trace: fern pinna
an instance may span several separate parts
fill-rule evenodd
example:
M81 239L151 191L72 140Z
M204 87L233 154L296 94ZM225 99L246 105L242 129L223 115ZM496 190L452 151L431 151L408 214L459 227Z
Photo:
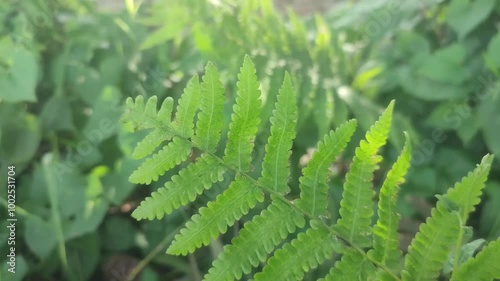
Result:
M465 223L479 201L493 158L487 154L479 166L441 197L432 213L413 240L407 254L403 257L398 245L398 223L400 218L396 208L398 189L410 167L411 147L408 135L401 154L387 175L378 195L377 222L373 225L375 192L372 183L373 174L382 159L377 153L386 142L390 128L394 102L390 104L360 143L345 179L338 221L331 226L323 219L328 213L329 166L347 146L356 128L356 120L351 120L323 137L311 159L303 169L299 180L300 196L293 200L289 199L290 158L292 145L296 134L297 107L291 77L286 73L270 122L270 135L266 144L260 177L252 177L252 156L256 135L260 126L261 98L260 86L252 60L247 55L238 75L237 94L224 149L220 149L219 144L224 126L223 115L225 92L214 64L208 63L201 83L196 75L190 80L176 107L176 117L172 118L173 100L167 97L158 109L156 96L145 101L141 96L127 99L127 111L123 118L138 130L145 129L149 132L134 150L133 157L140 158L150 155L130 177L130 181L140 184L148 184L159 179L165 172L185 162L190 162L161 187L142 202L132 214L135 219L158 219L191 202L216 183L223 181L226 174L235 175L226 190L192 216L167 250L168 254L185 255L207 245L259 204L266 204L264 210L247 222L230 244L226 245L203 279L212 281L239 280L244 275L253 273L253 280L301 280L306 272L335 257L340 257L322 280L436 280L445 261L453 259L452 280L492 280L500 277L499 241L493 242L475 257L461 258L461 246L466 243L468 229Z

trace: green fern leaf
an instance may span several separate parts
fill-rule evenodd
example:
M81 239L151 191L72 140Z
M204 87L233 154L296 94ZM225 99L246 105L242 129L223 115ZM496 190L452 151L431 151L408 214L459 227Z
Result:
M155 96L150 97L145 105L143 96L139 96L134 100L129 97L126 101L127 109L121 120L126 123L128 122L132 123L135 128L140 129L145 129L163 127L166 131L171 123L171 115L173 108L173 99L170 97L166 98L157 112L157 97ZM167 133L172 133L170 129Z
M392 114L394 102L391 102L380 118L371 128L366 135L366 141L362 140L359 147L356 149L354 158L347 175L342 198L340 212L341 217L337 222L336 229L344 238L360 247L367 247L371 246L371 236L372 232L371 225L371 221L373 214L373 206L372 199L374 195L372 188L371 180L373 176L373 172L378 168L377 164L382 159L376 153L386 142L392 119Z
M136 170L132 174L129 179L130 182L148 184L152 181L157 181L159 177L169 170L187 159L187 158L191 152L191 144L185 140L175 137L170 143L157 153L148 159Z
M301 192L300 197L296 205L303 210L314 216L324 215L327 210L328 200L328 170L331 164L336 158L345 148L355 130L357 122L354 119L340 126L336 131L331 131L330 134L325 136L323 141L320 141L317 146L318 150L313 154L312 158L308 164L303 170L303 176L299 178Z
M173 107L173 102L172 98L166 98L162 104L159 111L157 111L157 97L155 96L149 98L145 105L143 96L138 96L135 101L131 98L127 98L127 110L122 119L123 122L130 122L138 130L155 128L142 141L137 144L132 155L134 159L140 159L149 155L164 141L169 140L173 137L174 134L170 127L171 119L171 115Z
M447 193L446 197L459 206L460 210L460 214L462 222L466 222L469 214L476 209L473 207L480 202L480 197L489 173L494 156L490 155L485 155L481 162L475 170L471 172L452 188Z
M304 277L305 272L315 268L333 255L335 249L340 247L340 243L337 238L331 235L329 229L323 227L321 228L310 228L304 233L298 234L297 238L286 244L280 249L276 251L274 255L269 260L263 271L254 275L255 281L300 280Z
M375 273L376 269L371 262L369 262L360 252L350 249L345 252L340 261L336 262L335 265L325 277L318 280L319 281L332 281L343 280L350 281L371 280Z
M400 216L397 211L396 200L397 202L397 195L399 190L398 186L404 182L404 178L409 168L411 159L411 143L408 135L405 134L406 140L405 145L401 154L388 173L380 191L378 206L378 220L373 229L373 249L367 254L374 260L388 267L393 270L397 269L399 264L399 260L402 254L399 248L399 238L398 227Z
M439 271L442 267L449 255L450 248L456 243L459 233L461 227L458 212L447 210L442 200L439 200L435 208L431 212L431 217L426 220L426 223L421 225L419 231L413 239L409 248L408 253L405 257L405 265L402 275L402 281L416 281L433 280L439 275Z
M452 277L452 281L472 280L479 281L491 281L495 279L500 279L500 239L498 239L490 243L481 250L474 258L469 260L463 264L461 266L456 273L454 272Z
M223 176L226 170L225 166L221 165L216 158L209 155L203 155L194 163L189 164L186 168L180 171L178 175L174 175L170 181L153 193L139 205L131 215L138 220L147 218L151 220L155 218L160 219L166 214L170 214L175 209L192 201L206 189L211 188L214 183L223 180Z
M289 166L289 158L291 154L291 149L296 133L297 111L296 104L296 100L290 76L286 72L285 78L277 98L276 108L273 112L271 119L271 134L265 148L266 154L262 166L262 176L259 180L260 184L270 188L274 191L281 193L289 193L288 181L290 173Z
M207 281L228 281L241 278L243 273L248 274L252 268L258 266L260 262L264 262L267 258L267 255L284 239L291 233L295 232L297 227L302 228L305 224L304 216L285 203L279 200L274 200L272 204L259 215L254 217L251 221L245 223L244 228L240 231L239 236L233 239L232 244L225 246L223 251L213 263L212 267L204 278Z
M220 140L223 123L223 108L225 96L224 95L224 89L219 79L219 74L214 64L212 63L208 63L205 69L206 70L205 74L202 78L203 82L201 84L201 96L200 111L198 115L198 120L196 124L196 134L192 138L194 143L207 152L214 153Z
M143 138L136 146L133 152L132 157L135 159L140 159L145 157L149 155L155 151L163 142L170 139L171 137L165 130L161 129L155 129Z
M216 238L219 234L227 232L227 226L231 226L259 202L264 201L264 196L259 188L256 187L254 182L247 177L238 175L228 188L223 194L218 196L214 202L209 202L207 206L200 209L199 214L195 214L186 224L185 228L181 230L167 251L167 253L177 255L185 255L192 252L203 245L208 245L211 239Z
M421 230L412 241L409 251L405 259L405 269L402 274L403 280L430 280L438 276L439 271L449 255L449 247L456 243L462 243L458 239L462 230L464 220L473 209L475 204L479 203L479 197L493 160L492 156L488 155L483 158L481 163L474 171L470 173L452 188L449 189L446 195L441 197L436 206L432 211L432 216L421 228Z
M224 159L226 163L235 167L240 171L245 172L249 170L251 162L251 154L253 149L255 136L257 132L260 121L259 117L261 109L260 91L255 68L249 56L246 55L238 77L239 80L237 84L238 91L236 103L233 107L232 121L229 126L228 141L226 146Z
M194 132L194 119L198 106L200 94L200 90L199 79L198 75L191 78L186 87L179 101L179 103L176 109L175 122L174 120L173 126L179 135L184 138L189 138L193 136Z

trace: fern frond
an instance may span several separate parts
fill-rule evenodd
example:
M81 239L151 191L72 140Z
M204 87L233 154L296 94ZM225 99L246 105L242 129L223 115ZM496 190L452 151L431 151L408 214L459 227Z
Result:
M270 281L281 280L301 280L304 276L305 272L315 268L333 255L335 249L340 247L340 243L337 238L331 235L329 229L322 227L310 228L304 233L298 234L297 238L286 244L280 249L275 252L273 256L268 261L262 272L255 274L255 281L262 281L266 280Z
M173 108L173 100L171 97L167 97L162 104L159 110L157 112L157 97L155 96L150 97L144 105L144 96L138 96L134 101L130 96L126 101L127 108L121 120L125 123L130 122L138 130L161 127L165 129L171 124L171 116Z
M161 219L165 214L169 214L175 209L192 201L206 189L210 189L215 182L222 181L226 168L215 157L208 155L203 155L197 159L196 163L190 163L187 167L182 170L161 188L154 192L139 205L131 215L137 219L152 219L156 218Z
M327 210L328 200L328 170L331 164L336 158L345 148L355 130L357 124L355 120L351 120L342 125L336 130L325 136L323 141L320 141L317 146L318 150L313 154L312 158L303 170L303 176L299 178L301 192L300 197L296 204L298 207L312 215L316 216L325 214Z
M194 143L207 152L214 153L220 140L222 127L223 127L223 107L225 98L224 93L224 89L219 79L219 74L214 64L212 63L208 63L205 69L205 74L202 78L203 82L201 84L201 96L200 111L198 115L198 120L196 124L196 133L192 139Z
M491 281L495 279L500 279L500 264L499 260L500 246L500 238L495 241L491 242L480 251L474 258L469 260L461 265L457 272L454 272L451 280L454 281L470 280L485 281Z
M189 138L193 136L194 132L194 119L196 112L198 108L200 93L199 77L196 75L191 78L186 87L179 101L178 105L176 109L175 120L173 124L173 127L180 136L184 138Z
M305 224L305 220L302 214L298 212L285 203L279 200L275 200L268 207L250 221L244 224L244 228L240 231L239 236L233 239L231 244L225 246L223 251L213 263L212 267L204 278L207 281L227 281L241 278L243 273L248 274L252 268L258 266L260 262L264 262L267 258L267 255L284 239L291 233L295 232L297 227L302 228Z
M372 263L367 260L361 253L357 251L352 249L347 249L339 262L338 260L335 265L325 277L318 280L319 281L333 281L342 280L351 281L368 280L372 280L376 270Z
M428 219L411 243L407 256L405 258L405 269L402 274L403 280L429 280L437 276L443 263L447 259L449 252L449 247L458 243L459 248L462 242L458 239L463 231L462 228L469 213L474 209L474 205L479 203L479 197L493 160L492 156L488 155L483 158L481 163L474 171L470 173L452 188L449 189L446 195L440 198L432 212L432 217ZM449 205L457 210L451 211Z
M371 180L373 176L373 172L378 168L377 164L382 159L376 153L386 142L392 119L392 113L394 105L394 101L392 101L376 123L370 129L366 135L366 141L362 140L359 147L355 151L355 156L346 177L341 203L340 213L341 217L337 222L336 229L342 236L352 243L361 247L367 247L371 246L371 221L373 214L373 204L372 199L374 195Z
M460 207L460 215L462 222L466 222L469 214L475 209L474 206L480 203L480 197L489 173L494 157L488 154L489 155L484 156L481 162L473 172L469 172L467 176L463 178L461 182L455 184L453 188L449 189L446 195L448 199L449 199Z
M461 226L458 212L447 210L441 198L437 203L436 208L432 209L431 213L431 217L426 220L426 223L421 225L418 232L412 241L405 259L405 264L402 276L402 281L414 281L433 280L439 275L439 271L442 267L449 255L450 249L456 242L458 237Z
M249 56L245 55L243 66L242 66L238 75L239 80L237 84L238 90L236 103L233 107L233 113L231 117L231 122L229 126L228 139L224 159L226 163L235 167L240 171L245 172L249 170L251 162L251 155L254 145L254 141L260 121L261 103L260 97L261 93L259 89L259 83L257 79L255 67Z
M259 202L264 201L264 196L259 188L256 187L254 182L244 176L238 175L225 192L217 197L215 202L209 202L207 206L200 209L198 214L193 215L190 221L187 222L185 228L181 229L180 234L176 235L175 239L167 250L167 253L177 255L184 255L192 252L203 245L208 245L211 239L226 232L228 226L232 226L236 220L240 219L245 214Z
M276 107L271 118L271 134L265 147L266 152L262 166L262 177L258 180L261 185L268 187L274 191L284 194L289 192L288 182L290 173L289 166L289 158L291 154L291 149L296 133L297 112L296 103L296 99L289 74L285 72L285 77L277 99Z
M397 211L396 200L397 202L397 195L399 190L398 186L405 181L405 176L409 168L411 159L411 143L408 135L405 132L405 145L401 154L388 173L380 191L378 206L378 220L373 229L373 249L368 253L371 258L393 270L397 269L399 264L399 260L402 254L399 248L399 240L398 225L400 220L400 216Z
M148 184L152 181L157 181L159 177L169 170L187 159L187 158L191 152L191 144L183 139L176 137L174 137L172 141L160 151L149 158L137 169L132 174L129 179L130 182Z

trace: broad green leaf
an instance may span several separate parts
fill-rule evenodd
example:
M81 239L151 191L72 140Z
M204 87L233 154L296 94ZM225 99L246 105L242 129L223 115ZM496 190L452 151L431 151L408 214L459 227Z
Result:
M116 215L107 217L103 224L102 229L102 234L101 238L103 243L103 248L113 251L125 251L129 249L135 245L135 238L138 233L138 231L130 219Z
M434 53L424 58L417 70L416 74L420 76L431 80L445 83L449 83L453 85L460 85L469 78L469 74L463 66L466 54L466 50L464 46L459 44L454 44L443 48L439 49Z
M488 45L487 54L486 52L487 59L489 59L496 67L500 69L500 53L497 51L500 50L500 32L499 32L491 39Z
M72 131L75 129L73 119L72 110L71 106L67 97L63 96L52 96L45 104L42 111L40 115L40 119L44 129L44 131L60 131L65 130Z
M0 53L2 56L0 59L0 101L11 102L21 102L25 101L34 102L37 100L35 90L38 73L38 67L35 55L31 52L20 46L14 46L7 36L0 40Z
M452 0L448 8L447 18L446 21L457 34L460 40L462 40L472 31L484 21L489 15L492 11L495 4L495 0L478 0L474 1L470 0Z
M480 105L479 116L482 128L482 133L485 142L490 151L498 155L500 154L500 130L496 129L500 127L500 114L498 114L498 109L500 105L500 96L497 94L500 93L500 87L495 88L489 88L485 89L490 92L487 99L483 100ZM488 86L493 87L493 85Z
M423 100L434 101L463 98L467 96L468 92L463 86L437 81L417 75L413 70L406 66L403 66L395 70L396 76L405 92Z
M8 160L10 164L16 164L18 165L30 162L31 159L35 156L41 140L41 132L38 121L34 115L27 113L23 106L19 105L12 105L4 103L0 103L0 158Z
M67 245L68 257L68 266L72 273L74 280L88 280L93 274L99 264L101 251L101 242L99 234L95 232L88 235L69 241ZM66 277L70 280L71 277ZM120 240L119 238L114 240Z
M498 212L498 206L500 206L500 182L491 182L486 185L485 190L487 197L482 206L480 222L479 226L479 230L482 236L486 237L490 240L500 237L500 212Z
M57 239L53 224L50 222L45 221L41 218L36 216L31 216L26 219L25 224L24 238L30 250L39 258L43 260L45 258L53 251L57 244Z
M117 132L119 121L123 111L121 104L121 94L118 88L111 87L107 87L103 89L101 94L93 105L89 118L83 130L84 136L85 138L91 135L95 135L95 139L86 139L92 143L95 148L99 143L113 135Z

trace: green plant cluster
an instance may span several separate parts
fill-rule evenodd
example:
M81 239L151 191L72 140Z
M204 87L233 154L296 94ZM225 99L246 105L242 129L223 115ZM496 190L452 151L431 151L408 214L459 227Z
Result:
M187 221L166 251L171 255L186 255L216 239L250 211L263 203L265 210L249 219L230 244L225 246L205 275L204 280L238 280L263 263L267 263L253 275L254 280L301 280L307 272L332 259L335 254L342 254L322 280L437 280L445 263L450 262L448 270L451 280L493 280L500 277L500 240L493 241L472 259L473 250L466 250L473 242L466 244L473 234L465 222L479 201L494 157L486 155L478 166L438 200L429 217L413 239L401 267L402 254L399 248L398 226L400 217L396 204L398 185L403 182L411 160L411 144L407 136L403 151L385 178L379 193L377 223L372 227L374 212L372 175L383 158L377 152L386 142L391 125L394 102L389 105L358 146L344 182L338 221L329 224L323 217L329 217L328 170L331 163L344 151L356 128L356 120L350 120L324 136L299 179L300 197L289 199L290 152L296 133L297 109L296 98L289 74L285 74L270 121L271 125L260 172L256 173L249 168L258 165L253 158L254 143L260 122L261 106L259 84L253 63L247 55L238 75L237 92L225 145L219 146L224 125L224 89L221 85L219 74L213 63L208 63L200 85L197 75L192 78L180 99L172 120L173 100L168 98L157 109L157 97L151 97L146 102L142 96L127 99L128 110L122 119L138 130L147 130L147 134L137 145L134 151L136 158L146 158L138 169L131 174L129 181L139 184L148 184L182 163L196 150L198 156L189 160L184 167L160 188L144 200L131 215L138 219L159 219L179 208L195 201L197 197L230 174L226 189ZM290 242L286 240L290 233L295 237Z
M236 82L226 73L237 73L237 59L247 53L252 55L265 92L277 92L281 82L274 77L281 77L286 69L294 76L299 98L298 131L308 132L295 140L295 150L301 155L332 127L338 126L350 118L355 117L364 131L376 120L383 105L394 99L402 99L395 113L395 128L408 131L415 143L411 170L408 181L412 188L405 189L400 195L404 204L399 205L405 217L425 217L428 209L412 206L421 198L433 202L434 194L446 192L444 187L452 184L473 167L486 152L500 152L499 115L499 32L497 23L500 10L498 2L489 0L475 2L462 0L441 1L429 0L410 3L386 0L372 1L348 1L337 5L326 15L300 19L290 10L283 16L275 10L269 1L222 2L217 5L201 1L185 2L195 21L185 29L193 38L195 47L207 59L218 64L224 81ZM494 239L500 235L500 217L496 207L500 204L500 179L495 176L486 188L487 199L480 213L474 214L474 221L483 237ZM263 97L266 102L263 111L264 123L270 116L274 95ZM396 147L402 147L404 140L400 135L391 135L390 142ZM151 13L155 15L162 14L162 2ZM494 162L493 175L499 175L498 162ZM160 26L171 24L167 18L156 23ZM300 171L293 166L292 177L298 178Z

